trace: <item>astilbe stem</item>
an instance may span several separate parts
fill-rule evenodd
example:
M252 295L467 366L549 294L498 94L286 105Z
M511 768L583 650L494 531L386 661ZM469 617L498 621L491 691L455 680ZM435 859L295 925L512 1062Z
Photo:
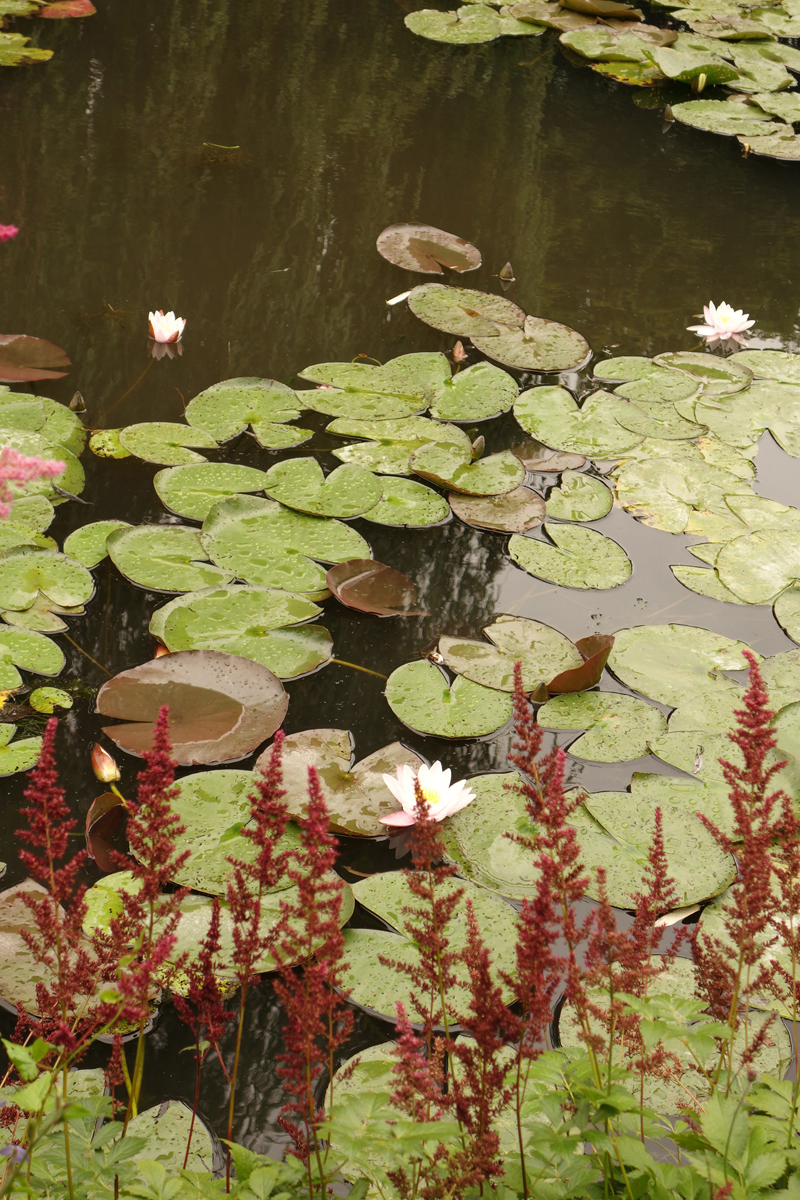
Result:
M735 710L736 729L727 736L742 754L743 766L720 759L733 813L733 833L727 834L703 814L697 814L724 853L737 854L739 874L723 907L724 938L706 934L698 925L692 944L697 967L698 991L714 1017L728 1023L731 1037L723 1044L717 1076L727 1064L727 1089L733 1080L732 1041L740 1023L740 1006L744 1005L744 1047L747 1054L751 1039L747 1004L750 997L773 988L777 968L768 952L777 939L769 923L776 906L771 877L773 865L772 847L780 822L775 810L785 799L781 790L769 791L773 778L786 762L767 764L777 740L771 726L774 716L755 656L749 651L742 652L750 668L749 685L745 693L742 708Z
M283 1030L285 1050L279 1057L278 1075L291 1099L284 1105L280 1122L293 1138L295 1154L307 1165L310 1198L318 1188L321 1198L327 1191L326 1165L327 1153L316 1132L325 1114L316 1100L318 1081L326 1070L332 1082L338 1053L352 1033L353 1011L343 1002L349 994L344 986L344 936L341 929L343 881L333 873L338 841L329 831L329 817L315 767L308 768L308 803L300 824L300 848L294 853L287 873L294 886L294 899L282 899L281 940L273 951L279 968L274 989L286 1012Z
M257 975L260 961L273 948L280 935L279 928L263 929L261 919L263 897L284 879L289 863L288 851L279 848L288 820L288 809L283 801L282 770L283 731L279 730L275 736L267 766L255 776L255 789L250 795L250 821L240 830L254 848L254 854L246 859L228 858L233 874L227 888L227 898L233 924L234 970L240 986L240 995L233 1066L230 1075L227 1133L228 1142L232 1141L237 1081L241 1055L245 1011L249 987ZM230 1192L231 1154L228 1148L226 1172L226 1189Z

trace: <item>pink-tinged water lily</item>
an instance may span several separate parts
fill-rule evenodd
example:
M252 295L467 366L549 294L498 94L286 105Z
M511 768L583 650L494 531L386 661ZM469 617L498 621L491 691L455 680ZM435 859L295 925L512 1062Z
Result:
M149 313L149 336L158 343L174 343L179 341L182 336L186 323L185 319L176 317L173 311L165 313L161 310Z
M408 764L397 767L396 778L387 774L383 774L383 781L401 805L401 811L380 818L382 824L397 827L414 825L417 805L415 782L417 778L428 807L428 814L431 819L440 821L462 809L474 799L475 795L466 785L466 780L451 785L451 769L443 770L441 762L437 761L430 767L421 764L417 775Z
M748 343L741 335L750 329L755 323L743 310L735 310L725 302L716 307L712 301L703 307L706 324L688 327L689 331L694 332L705 339L708 348L714 348L721 342L726 343L732 340L745 347Z
M11 240L17 236L19 232L19 228L13 224L5 225L0 224L0 243Z

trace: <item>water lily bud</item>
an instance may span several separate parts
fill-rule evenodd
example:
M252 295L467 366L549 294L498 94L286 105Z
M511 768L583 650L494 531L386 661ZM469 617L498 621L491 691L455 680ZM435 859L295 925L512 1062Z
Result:
M81 414L87 412L84 400L80 391L76 391L73 396L69 404L71 410L76 413Z
M452 357L455 362L464 362L467 358L467 354L462 343L459 339L455 344L452 351Z
M170 652L167 647L163 644L159 642L156 646L153 657L155 659L169 654Z
M99 743L94 743L91 753L92 769L98 781L109 783L120 779L120 772L115 760Z

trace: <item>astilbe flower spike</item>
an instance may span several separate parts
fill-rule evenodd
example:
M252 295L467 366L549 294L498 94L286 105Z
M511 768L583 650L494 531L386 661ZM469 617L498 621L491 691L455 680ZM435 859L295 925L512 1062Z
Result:
M19 234L19 227L12 224L0 224L0 243L2 243L13 239Z
M749 651L743 652L750 669L749 685L745 693L742 708L735 711L738 726L727 736L742 754L743 766L720 758L733 814L733 831L729 836L702 813L697 814L723 851L737 856L739 873L722 908L725 934L724 939L704 933L701 925L697 927L692 941L700 996L706 1001L713 1016L729 1024L732 1036L722 1052L720 1069L727 1060L729 1087L732 1074L731 1050L733 1037L740 1023L740 1005L744 1004L744 1046L747 1053L751 1041L747 1002L752 996L773 988L776 971L774 959L768 952L777 939L769 920L777 907L772 886L772 846L780 824L778 808L785 796L780 790L770 791L773 778L786 762L768 762L777 740L771 726L774 716L755 656Z
M14 483L23 484L36 480L55 478L65 471L65 462L58 460L47 460L34 456L28 456L6 444L0 450L0 519L7 519L11 514L15 494L10 485Z

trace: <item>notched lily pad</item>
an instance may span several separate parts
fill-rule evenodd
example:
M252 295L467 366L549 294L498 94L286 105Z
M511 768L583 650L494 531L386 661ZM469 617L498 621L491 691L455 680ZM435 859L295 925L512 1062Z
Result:
M75 607L83 604L94 594L94 581L86 568L65 554L23 551L0 560L0 609L23 611L29 609L41 595L56 605Z
M576 369L585 364L592 354L587 341L579 332L558 322L528 315L525 319L522 329L501 332L494 336L472 336L473 345L484 354L507 366L522 370L546 372L566 371Z
M64 552L75 561L81 564L84 568L91 569L98 565L108 556L106 541L109 535L117 530L131 527L128 522L117 519L108 519L87 524L74 531L64 540Z
M411 728L430 735L447 738L472 738L494 733L508 721L512 712L511 696L482 686L460 675L450 686L444 673L427 660L403 664L392 673L386 685L386 698L396 717Z
M40 736L18 738L12 741L17 727L11 723L0 723L0 778L30 770L38 761L41 752L42 740ZM3 659L0 657L0 674L3 672ZM2 643L0 639L0 656L2 655Z
M293 390L285 385L274 380L247 377L229 379L216 384L194 397L186 407L186 419L190 425L212 436L219 442L227 442L250 426L261 445L273 447L277 427L300 416L301 407ZM293 432L289 429L287 445L295 444Z
M382 616L393 616L397 615L416 616L425 615L414 608L418 601L416 585L405 574L372 559L353 559L336 565L328 570L326 577L327 586L335 597L345 606L361 612Z
M131 425L118 431L119 444L131 454L151 463L168 466L186 464L205 461L204 456L189 448L216 448L218 442L210 433L181 424L164 422L150 422Z
M558 631L540 622L525 618L503 615L483 630L491 643L442 635L439 641L439 651L449 669L484 686L511 693L514 687L514 666L518 660L521 664L524 690L530 692L553 677L582 665L583 656L573 643Z
M433 490L414 480L395 477L382 477L381 482L382 493L380 503L362 515L365 520L384 526L418 528L442 523L450 517L450 508L446 500Z
M337 468L325 478L318 462L311 458L292 458L278 463L267 472L264 488L268 495L288 507L311 515L346 519L361 515L374 507L381 499L381 485L372 473L356 466L346 465Z
M71 364L65 351L42 338L19 334L0 334L0 383L35 381L62 378ZM17 34L0 34L0 56L7 47L13 47L12 54L16 53L18 62L28 58L32 61L49 57L52 52L22 48L30 39ZM5 63L0 58L0 65L10 65Z
M550 518L566 521L586 522L599 520L610 512L613 505L613 493L599 480L589 475L572 471L564 471L559 486L551 490L546 503L546 514Z
M521 463L510 451L503 451L472 462L469 455L462 448L451 444L431 443L414 452L410 460L411 469L424 478L461 493L476 496L499 495L513 491L523 483L525 471Z
M459 372L446 384L442 394L437 397L430 410L432 416L442 421L475 422L493 418L510 409L516 400L519 391L516 381L508 373L489 363L481 362Z
M234 655L205 650L193 650L165 655L119 674L104 684L97 695L96 712L128 722L103 728L103 732L120 748L140 757L152 747L153 725L163 704L170 707L170 737L173 743L173 757L180 765L209 764L234 761L248 756L281 725L288 706L288 697L279 679L261 664Z
M621 399L604 392L595 392L584 400L580 406L565 388L540 385L521 393L514 407L514 416L524 430L546 445L592 458L613 458L641 443L643 435L632 432L620 424L617 418L627 416L631 406Z
M376 248L383 257L395 265L408 270L430 274L443 274L443 267L461 273L479 268L482 262L480 251L472 244L433 226L419 223L403 223L390 226L383 230L377 239Z
M507 332L522 329L526 318L523 310L506 298L475 290L449 287L438 283L419 285L411 291L408 301L410 310L427 324L442 331L462 337L498 337L501 328Z
M677 624L639 626L619 630L609 664L610 671L628 687L666 705L677 706L693 696L735 686L721 672L743 670L746 664L741 652L750 648L743 642L714 633L704 628Z
M546 508L544 500L533 490L524 485L504 494L486 497L473 497L453 492L448 497L451 510L466 524L495 531L521 534L540 525L545 518Z
M631 577L632 565L625 551L618 543L596 531L578 526L551 524L544 527L556 546L543 541L517 535L511 536L508 549L512 559L528 573L565 587L605 590L625 583Z
M185 592L228 583L232 577L231 573L204 560L206 556L198 530L190 527L170 525L145 525L115 531L107 536L106 544L109 555L121 574L139 587L158 592Z
M586 691L578 694L562 695L548 701L537 713L537 722L545 728L559 730L583 729L588 731L569 746L569 753L580 759L595 762L624 762L644 756L650 752L649 741L666 732L666 720L659 710L643 701L622 693Z
M219 501L238 494L262 491L266 477L265 472L243 465L222 463L218 464L205 463L169 468L158 472L153 481L156 493L167 508L178 515L193 520L204 521L213 505Z

